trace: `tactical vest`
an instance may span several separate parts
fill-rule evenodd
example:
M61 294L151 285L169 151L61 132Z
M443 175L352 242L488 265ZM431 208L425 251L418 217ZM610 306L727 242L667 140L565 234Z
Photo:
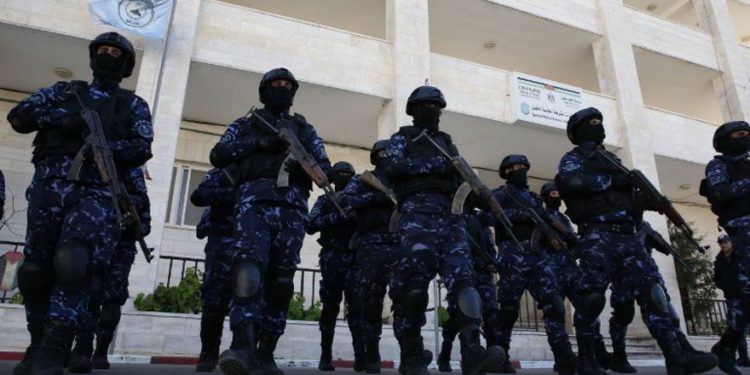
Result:
M365 207L357 211L357 231L363 233L371 231L378 228L388 228L389 223L393 212L395 208L392 204L386 203L387 204L382 203L378 204L375 204Z
M634 212L634 202L632 192L626 191L619 191L611 188L604 191L591 191L584 194L570 195L566 195L567 214L575 223L586 222L597 216L610 212L625 211L631 214ZM588 175L597 174L605 174L613 176L624 173L610 165L606 161L600 160L595 154L589 157L577 147L574 151L586 157L583 164L583 173Z
M403 176L394 180L394 190L400 202L405 197L418 193L436 193L448 195L452 195L456 190L459 184L454 173L438 174L434 174L421 175ZM413 126L400 127L398 134L404 136L406 140L405 158L434 158L440 156L444 156L429 140L422 138L415 141L414 138L418 137L424 129ZM446 133L438 131L437 134L431 135L431 138L447 152L454 156L453 152L454 148L451 137Z
M33 141L33 149L32 163L36 164L49 157L59 157L63 156L74 157L85 143L84 139L78 135L67 134L57 125L51 129L38 131ZM118 88L114 95L115 102L113 111L111 115L105 110L106 104L99 101L94 108L100 115L103 129L108 140L123 139L128 136L131 113L129 105L135 95L133 91ZM69 112L78 113L82 110L74 94L68 94L63 101L59 103L60 107ZM72 81L68 87L78 86L78 93L86 105L92 106L88 90L89 84L83 81Z
M733 219L745 216L750 215L750 195L747 194L727 202L723 202L715 205L712 201L711 208L712 212L718 216L720 223L724 224ZM743 179L750 178L750 162L745 159L735 160L721 156L715 156L715 158L726 164L730 183L732 183Z
M265 151L257 150L251 155L241 162L241 181L250 181L262 178L267 178L275 180L278 176L287 155L286 149L280 146L277 150L271 151ZM261 110L259 114L270 123L276 127L289 126L308 152L312 149L307 140L304 136L303 131L308 122L301 115L295 114L290 121L277 121L267 110ZM308 176L302 171L296 171L290 175L290 184L293 184L307 191L312 190L312 182ZM258 120L251 116L250 121L250 132L256 139L260 137L274 135L273 132Z
M512 231L515 237L520 241L527 241L531 239L532 234L536 227L533 221L529 218L513 220L512 222L513 226ZM502 225L495 225L495 237L496 243L503 241L508 241L513 240ZM509 198L503 200L502 204L505 209L523 209L513 200ZM517 195L521 195L522 193L521 189L516 189ZM530 194L536 198L536 195L532 192L527 192ZM506 191L504 194L508 194Z
M210 219L211 227L210 234L218 236L231 236L233 233L234 227L233 223L234 207L230 205L228 206L220 206L212 205L210 211Z
M357 228L357 223L353 220L346 220L325 228L320 231L320 236L318 240L319 244L326 250L331 250L339 252L349 252L349 243ZM325 212L331 212L333 206L331 202L326 202L325 208Z

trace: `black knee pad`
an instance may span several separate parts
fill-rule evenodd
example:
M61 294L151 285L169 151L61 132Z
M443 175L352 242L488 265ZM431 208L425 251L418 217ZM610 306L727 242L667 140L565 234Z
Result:
M48 268L33 262L24 262L17 272L17 282L19 290L25 301L33 304L45 302L49 297L52 286L54 282L53 277L54 273Z
M293 282L294 271L280 271L269 281L266 296L266 303L273 309L281 311L288 311L290 302L294 292L294 280Z
M425 312L429 302L429 298L427 290L425 286L416 284L410 284L405 287L401 297L401 301L403 306L405 315L408 317L415 319L422 316Z
M635 308L634 304L631 300L629 303L619 304L613 306L612 319L621 325L626 326L632 323L635 313Z
M655 283L648 286L647 293L649 304L652 308L653 312L665 317L669 315L669 304L667 300L666 295L662 286Z
M257 296L261 283L261 273L258 267L254 263L246 262L242 262L235 267L232 280L233 284L233 295L234 301L240 304L245 304L250 302Z
M481 318L481 309L482 305L481 298L476 288L472 287L463 287L458 292L456 302L458 312L462 315L462 321L469 321L478 322Z
M583 297L581 304L581 316L585 319L590 322L594 322L602 312L604 308L606 303L606 299L604 295L600 293L592 293Z
M551 296L548 302L548 309L547 314L549 319L556 321L565 321L565 308L563 299L559 296Z
M364 306L363 316L365 321L371 323L376 323L382 321L382 316L383 304L382 300L376 298L372 298L365 301Z
M91 247L86 243L82 241L73 241L61 245L56 249L54 259L54 266L58 287L64 290L77 290L83 288L86 284L88 278L89 254Z
M518 318L519 314L519 306L516 304L502 304L498 312L498 326L505 328L512 328Z
M101 328L108 331L113 332L120 321L121 315L121 307L119 304L107 303L102 306L100 321L99 323Z

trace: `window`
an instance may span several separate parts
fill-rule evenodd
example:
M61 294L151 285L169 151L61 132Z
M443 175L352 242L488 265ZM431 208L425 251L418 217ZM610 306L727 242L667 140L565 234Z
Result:
M190 201L190 195L200 183L207 173L207 170L189 165L179 165L174 168L172 177L171 190L171 194L168 201L168 210L167 223L182 226L196 226L199 222L204 208L194 206Z

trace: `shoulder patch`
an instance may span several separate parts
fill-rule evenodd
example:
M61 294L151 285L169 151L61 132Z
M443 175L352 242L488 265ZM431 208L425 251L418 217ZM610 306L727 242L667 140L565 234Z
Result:
M143 123L138 126L138 134L142 137L146 139L152 139L154 135L153 126L149 123Z

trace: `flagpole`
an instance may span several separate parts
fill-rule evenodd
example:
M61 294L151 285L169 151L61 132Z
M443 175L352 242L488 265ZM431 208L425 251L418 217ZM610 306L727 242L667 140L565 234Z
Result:
M156 116L158 105L161 87L163 78L163 71L166 59L166 57L169 45L169 38L171 31L172 25L174 21L174 15L175 13L177 0L174 0L171 7L170 13L170 17L164 41L164 45L161 58L158 74L156 89L154 95L154 100L152 112L152 116Z

